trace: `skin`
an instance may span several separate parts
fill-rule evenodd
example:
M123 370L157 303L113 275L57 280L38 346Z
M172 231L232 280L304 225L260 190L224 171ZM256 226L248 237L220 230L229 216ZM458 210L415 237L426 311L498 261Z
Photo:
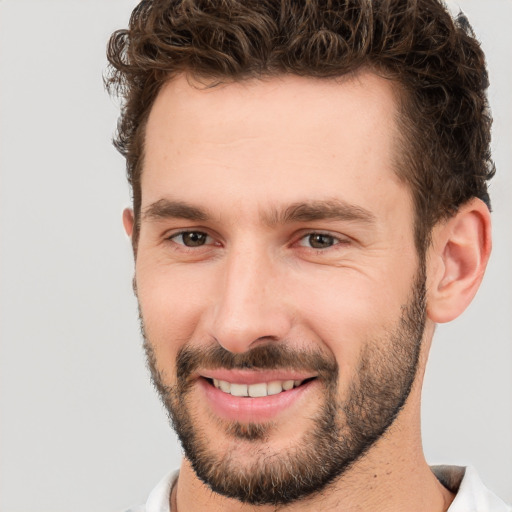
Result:
M393 83L366 71L331 82L291 76L223 85L208 89L200 88L184 76L173 79L159 93L148 120L142 186L142 211L136 255L136 290L147 334L152 344L158 369L169 386L176 382L175 362L178 350L186 344L199 348L214 341L233 353L242 353L270 340L287 344L291 348L313 348L334 356L340 368L338 396L345 398L366 340L377 339L393 328L409 295L420 262L412 239L414 214L410 191L395 175L397 90ZM420 426L420 392L427 356L436 322L446 322L458 316L470 302L481 281L490 250L489 210L476 198L433 229L433 242L427 253L427 321L418 371L411 394L391 428L351 469L321 493L280 510L446 511L454 496L432 475L422 453ZM178 510L232 511L275 510L271 506L253 507L211 492L196 476L185 457L182 464L175 498ZM276 425L264 446L275 454L300 443L310 416L317 411L321 390L315 387L275 417ZM241 467L250 462L255 446L229 438L220 422L211 422L211 407L197 385L192 390L191 410L219 453L231 452ZM300 202L321 205L335 201L365 214L364 218L326 218L284 221L275 215ZM155 207L164 200L200 208L208 215L202 219L184 218ZM206 245L186 248L179 233L184 230L208 233ZM308 235L319 232L332 236L332 245L321 250L310 247ZM133 234L133 213L126 209L123 219L127 234Z

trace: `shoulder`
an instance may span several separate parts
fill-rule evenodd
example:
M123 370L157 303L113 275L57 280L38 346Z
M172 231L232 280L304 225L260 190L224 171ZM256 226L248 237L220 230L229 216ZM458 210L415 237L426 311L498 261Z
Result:
M484 485L475 469L470 466L466 467L450 466L433 466L432 470L438 479L443 485L456 494L455 498L447 512L512 512L512 507L505 503Z
M178 478L178 471L172 471L162 478L150 493L147 500L146 504L132 507L122 512L171 512L170 505L170 494L172 489Z

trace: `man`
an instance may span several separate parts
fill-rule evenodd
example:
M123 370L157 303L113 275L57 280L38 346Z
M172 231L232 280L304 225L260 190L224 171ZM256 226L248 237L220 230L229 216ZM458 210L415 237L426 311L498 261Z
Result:
M258 510L503 511L511 509L483 486L472 468L428 467L422 452L420 426L420 391L435 324L452 320L463 312L479 288L491 250L488 180L495 174L489 151L491 121L486 98L488 82L483 55L464 16L454 20L436 0L315 2L154 0L141 2L132 15L129 29L115 32L109 43L110 87L125 97L116 145L126 158L134 208L124 212L124 226L132 241L136 264L134 287L139 303L144 343L152 378L181 441L185 455L179 472L161 481L142 510L149 512Z

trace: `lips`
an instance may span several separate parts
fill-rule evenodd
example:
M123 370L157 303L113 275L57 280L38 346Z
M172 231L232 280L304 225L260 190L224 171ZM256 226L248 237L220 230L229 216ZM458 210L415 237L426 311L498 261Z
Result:
M291 372L264 371L260 372L237 370L215 370L210 372L204 372L198 380L207 402L210 407L216 415L232 421L247 422L259 422L271 420L281 413L285 412L303 399L304 395L316 385L316 376L307 375Z

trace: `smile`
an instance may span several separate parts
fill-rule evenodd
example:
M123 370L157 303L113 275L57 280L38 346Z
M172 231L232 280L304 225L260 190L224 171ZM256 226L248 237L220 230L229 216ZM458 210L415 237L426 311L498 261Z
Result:
M227 394L238 397L249 397L256 398L274 395L290 390L301 385L305 380L292 380L265 382L250 384L231 383L225 380L213 379L213 385L218 389Z
M259 422L273 420L279 415L292 408L296 409L310 393L319 385L317 376L308 375L301 372L275 371L248 372L237 370L216 370L205 372L197 381L208 406L215 415L230 421L249 422Z

